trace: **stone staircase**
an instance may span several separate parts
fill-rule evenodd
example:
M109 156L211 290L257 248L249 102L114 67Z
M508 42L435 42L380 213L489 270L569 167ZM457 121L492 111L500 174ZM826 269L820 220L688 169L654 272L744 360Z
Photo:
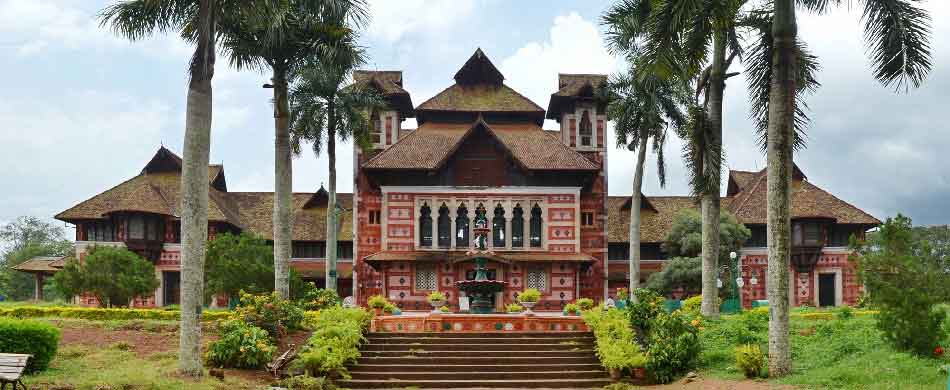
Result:
M599 388L612 382L597 360L593 350L593 335L588 332L509 332L505 333L369 333L368 342L361 349L362 356L356 365L350 367L351 379L337 382L340 387L354 389L384 388Z

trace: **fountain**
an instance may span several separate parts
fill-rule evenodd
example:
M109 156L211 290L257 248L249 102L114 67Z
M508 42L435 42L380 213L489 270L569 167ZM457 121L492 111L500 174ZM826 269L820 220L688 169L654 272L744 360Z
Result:
M473 243L474 248L468 251L465 255L474 256L476 274L474 280L456 281L457 288L471 298L471 312L475 314L491 314L494 310L491 297L496 293L504 289L506 282L488 279L486 264L488 260L483 256L494 256L493 252L487 249L488 234L490 230L485 214L476 215L473 227L474 238Z

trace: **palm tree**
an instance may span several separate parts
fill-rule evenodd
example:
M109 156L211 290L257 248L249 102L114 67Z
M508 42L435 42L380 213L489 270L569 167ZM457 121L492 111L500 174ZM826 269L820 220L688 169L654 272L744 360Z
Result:
M242 14L248 18L267 20L268 1L212 0L175 0L165 1L143 0L126 0L104 8L99 16L101 26L110 26L116 33L134 41L145 38L156 32L162 33L177 32L185 39L195 44L195 51L190 61L186 112L181 185L181 227L182 231L181 270L182 276L179 369L183 374L198 377L203 374L200 352L200 326L205 248L207 239L208 171L212 114L212 79L214 71L217 16Z
M291 144L289 120L288 78L309 59L325 53L325 46L335 44L347 34L349 24L360 26L368 19L368 13L362 0L332 0L314 1L292 0L285 3L276 23L260 24L243 17L225 18L222 22L222 46L228 55L231 64L238 69L270 70L272 83L264 86L273 89L275 128L275 195L273 219L275 289L282 298L289 299L289 262L292 250L292 152L300 149Z
M336 138L344 141L352 137L358 147L369 148L369 114L384 105L383 98L372 89L355 85L344 87L349 75L365 61L363 51L353 43L354 36L349 33L347 39L324 55L309 62L300 69L290 95L291 120L291 132L297 145L302 141L312 142L315 154L319 156L325 141L329 168L326 249L326 288L336 291L337 287L336 261L337 257L338 210L336 200Z
M788 295L791 221L790 216L793 149L796 141L796 93L800 91L800 51L796 48L797 36L795 0L774 0L771 31L773 45L769 80L771 84L769 97L767 135L768 264L767 296L770 302L769 343L769 372L771 376L782 376L791 372L791 354L789 338L789 306ZM927 12L916 6L916 0L860 0L863 7L864 34L875 76L883 85L906 91L910 86L919 87L932 68L930 49L930 18ZM840 0L797 0L811 11L821 13L844 2Z
M639 285L640 255L641 195L646 151L652 138L652 147L657 159L657 173L661 187L666 185L664 147L667 135L667 130L671 128L677 132L686 125L687 119L681 108L689 104L689 95L685 83L654 77L635 77L636 71L632 65L628 73L614 76L607 84L606 89L608 103L607 112L608 119L614 120L617 145L627 145L628 149L638 153L634 176L630 213L629 236L629 292L635 292ZM636 302L636 295L632 294L629 298Z

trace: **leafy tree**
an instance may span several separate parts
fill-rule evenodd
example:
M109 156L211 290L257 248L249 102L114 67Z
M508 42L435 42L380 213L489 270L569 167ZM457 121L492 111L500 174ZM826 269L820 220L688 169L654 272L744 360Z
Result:
M768 85L767 125L765 134L767 139L768 203L768 261L767 296L771 304L769 335L769 372L771 376L783 376L791 372L791 359L788 290L791 233L790 226L793 150L797 138L795 131L798 94L801 90L800 81L802 54L797 46L796 4L820 14L843 4L863 6L864 35L874 75L884 85L906 90L909 86L918 87L933 67L930 50L930 17L927 12L917 6L917 0L867 0L853 1L831 0L772 0L771 5L771 49L767 53L771 58L767 76L762 79L764 85Z
M352 72L365 62L363 50L355 45L356 34L348 33L327 57L311 60L299 70L290 98L292 135L296 140L312 142L314 153L319 156L326 142L329 170L327 218L326 289L336 290L337 233L338 225L337 220L339 212L336 201L336 138L345 141L352 136L359 147L369 147L369 113L384 106L383 98L372 89L355 85L344 87L345 83Z
M263 238L247 233L236 235L225 233L216 236L214 240L209 242L205 267L205 274L206 294L222 294L232 297L238 297L241 290L255 295L272 291L274 286L273 270L273 250Z
M63 228L35 217L22 216L0 228L0 247L4 248L0 253L0 294L10 299L23 300L32 298L34 278L28 274L14 270L13 267L33 258L41 256L66 256L72 249L72 242L64 238Z
M271 72L271 83L264 86L273 89L275 136L275 203L273 219L275 289L283 299L289 298L289 284L292 231L292 151L299 151L299 146L294 147L290 136L288 89L290 78L308 59L324 57L337 42L349 33L347 23L359 26L365 23L368 13L363 2L358 0L292 0L283 2L277 22L257 23L253 20L242 17L222 17L222 44L233 66L239 69L267 70Z
M162 33L173 32L196 46L189 65L189 78L186 108L181 187L181 231L182 235L181 268L182 273L181 302L182 312L190 315L181 315L179 363L179 371L195 378L203 375L200 346L200 323L205 249L207 240L208 184L208 171L212 114L212 86L219 22L220 16L245 18L263 21L272 20L275 0L124 0L105 8L100 15L101 26L111 26L116 33L133 41L145 38L156 32Z
M680 288L690 292L702 290L702 262L699 256L703 249L702 230L702 218L696 210L682 210L676 217L663 245L664 249L673 259L669 261L663 270L652 275L648 281L647 288L666 294ZM726 212L720 214L719 232L720 236L718 240L720 244L718 262L722 264L730 264L729 253L740 249L742 245L751 235L751 231L737 220L732 214ZM723 289L719 294L728 294L730 291ZM731 279L732 275L722 278L726 280Z
M155 269L151 262L124 248L106 247L96 247L90 250L82 262L75 259L68 259L63 269L54 276L54 283L64 295L73 296L89 293L97 298L100 303L108 307L117 306L128 306L134 297L152 294L159 285L159 281L156 277Z
M946 249L948 231L945 227L935 228L913 228L911 219L899 214L896 218L889 218L877 233L864 242L852 241L856 254L851 257L859 266L859 273L871 303L880 310L876 323L886 339L898 349L912 352L922 356L931 356L943 336L942 325L946 312L935 307L950 298L950 257ZM943 240L932 241L934 235Z
M640 236L642 188L645 161L648 144L652 139L652 149L657 159L657 172L661 187L665 185L665 171L664 148L668 129L672 128L676 130L686 125L686 116L681 109L689 102L687 86L677 81L655 77L635 77L636 72L635 65L631 64L629 73L614 76L607 84L606 92L608 101L607 112L608 119L615 121L617 146L627 145L628 150L639 152L635 169L630 212L629 237L630 256L629 261L629 291L635 291L639 288L640 252ZM636 300L636 296L631 294L631 299Z

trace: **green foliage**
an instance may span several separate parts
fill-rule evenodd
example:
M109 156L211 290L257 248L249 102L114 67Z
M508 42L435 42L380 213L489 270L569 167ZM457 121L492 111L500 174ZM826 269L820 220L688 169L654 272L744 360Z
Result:
M269 294L255 295L242 293L239 304L234 313L236 318L240 319L247 323L261 328L267 331L272 338L277 339L286 334L287 330L301 329L304 321L304 311L292 301L281 299L275 291Z
M575 301L575 303L580 311L587 311L593 309L594 307L594 303L593 299L589 298L580 298Z
M603 366L608 369L626 369L645 366L646 360L636 340L634 330L631 326L625 312L615 309L605 311L597 310L583 312L583 319L594 334L597 354Z
M0 352L9 353L29 354L34 356L28 362L25 372L32 372L45 370L56 355L60 338L60 331L50 324L37 321L0 318Z
M380 295L372 295L367 300L367 304L370 308L377 309L383 309L389 301L384 296Z
M298 303L304 310L313 311L321 310L329 307L342 305L342 301L336 291L328 289L321 289L316 287L315 283L311 282L308 282L303 285L303 291L299 300Z
M302 350L300 356L293 364L303 369L311 376L323 375L348 377L346 366L355 362L360 357L359 345L365 341L363 334L368 327L372 314L360 308L352 308L332 307L318 312L312 317L308 318L308 324L314 331L306 346Z
M323 377L314 377L302 375L294 376L285 379L280 382L281 386L290 390L335 390L337 386L333 386L332 382Z
M935 309L936 305L948 299L950 288L950 255L941 249L935 250L930 241L920 238L932 236L932 234L915 234L910 218L899 215L895 218L889 218L870 239L867 243L852 242L858 254L851 259L859 264L859 273L869 295L869 299L880 312L877 323L885 338L898 349L912 352L921 356L930 356L942 338L941 325L946 317L945 311Z
M682 301L682 305L680 309L685 312L692 313L699 313L701 308L702 298L701 294L696 296L693 296Z
M650 331L651 321L664 311L663 305L664 299L655 292L648 289L637 289L634 293L637 298L637 303L631 303L628 309L631 325L635 328L639 329L645 333Z
M248 324L241 320L226 320L219 323L219 339L210 343L205 355L206 363L212 366L234 368L258 368L270 361L276 349L272 343L267 331L259 327Z
M724 336L728 341L734 345L756 344L758 345L767 342L766 332L768 328L768 308L756 308L758 309L744 311L737 315L732 316L732 320L728 322L721 327Z
M541 297L541 293L539 290L532 288L528 288L518 293L517 298L519 302L528 302L530 303L539 301Z
M105 306L128 306L133 297L153 294L159 283L156 277L155 269L151 262L124 248L106 247L94 247L88 253L83 262L72 259L68 260L63 269L54 275L54 283L64 295L73 296L88 293L94 296Z
M180 314L179 310L157 309L130 309L108 308L76 307L50 306L25 305L21 306L0 307L0 317L27 318L63 318L80 319L97 321L134 320L167 320L176 321L180 319ZM202 316L202 321L211 321L224 319L229 317L232 313L225 311L203 311Z
M618 288L616 294L618 300L629 300L630 296L629 295L629 290L626 288Z
M688 292L696 292L701 290L702 263L700 257L675 257L667 261L663 269L650 275L645 285L646 288L656 291L664 295L668 295L675 290L682 289Z
M699 320L689 315L680 312L666 313L662 311L651 321L647 344L649 348L647 352L647 372L659 383L668 383L695 367L702 349L698 333Z
M851 319L855 316L854 311L851 307L847 306L844 306L837 310L836 314L838 319L845 320Z
M73 242L64 239L62 228L32 217L21 217L16 221L0 228L0 248L7 248L0 252L0 295L4 296L9 300L21 300L32 299L34 290L34 275L14 270L13 267L33 258L41 256L67 256L73 251ZM53 295L43 294L48 298L72 298L57 296L60 291L53 289Z
M398 306L393 303L389 302L387 302L385 306L383 308L383 312L386 313L391 314L395 313L399 310Z
M506 312L509 313L519 313L523 311L524 311L524 307L518 304L514 303L506 305Z
M432 292L428 294L427 298L428 302L432 303L433 302L445 302L446 298L445 294L439 291L432 291Z
M564 306L563 311L566 314L570 315L579 314L580 310L577 304L573 303L569 303Z
M253 234L243 233L236 235L227 232L216 235L215 239L208 242L207 253L205 264L205 291L209 296L213 294L221 294L232 297L237 296L242 291L253 294L260 294L274 290L273 249L263 238Z
M736 366L742 371L746 378L755 378L760 376L766 364L766 360L764 355L758 344L745 344L736 348L735 354Z

